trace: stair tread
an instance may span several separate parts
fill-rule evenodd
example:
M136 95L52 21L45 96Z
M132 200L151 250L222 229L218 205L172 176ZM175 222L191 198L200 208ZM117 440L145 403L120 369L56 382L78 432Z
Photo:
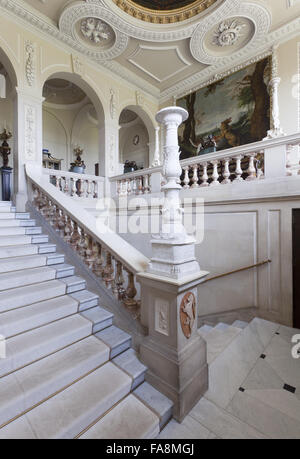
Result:
M19 288L24 286L33 285L43 282L55 279L56 277L56 271L53 267L43 266L32 268L9 272L3 273L0 274L0 291L3 292L8 293L7 290L12 289Z
M0 426L49 397L108 361L109 355L109 348L94 337L90 336L82 341L71 346L17 371L10 375L0 379Z
M122 330L115 326L111 326L95 334L96 337L98 338L110 347L111 351L110 357L113 358L117 355L126 350L130 347L131 343L131 336Z
M233 322L232 326L238 328L244 329L245 328L249 325L248 323L244 321L236 320L237 321Z
M82 439L150 439L155 438L159 433L159 418L148 408L133 395L129 395L97 423L81 436Z
M42 325L62 318L62 317L76 313L78 309L78 303L72 298L67 295L63 295L63 296L44 301L19 309L15 309L1 314L0 329L0 334L6 338Z
M61 349L79 340L91 335L91 323L79 315L75 315L27 332L16 336L7 340L6 345L6 359L0 360L0 376L5 375Z
M26 244L30 244L32 241L33 236L29 235L21 235L1 236L0 234L0 246L9 246L21 244L23 245Z
M130 392L131 381L129 377L110 362L108 362L100 368L45 402L26 414L26 418L29 422L32 430L32 434L37 438L42 439L50 439L54 438L65 439L73 438L80 434L84 429L109 410ZM14 421L12 423L0 430L0 438L7 438L8 434L12 435L14 431Z
M150 408L156 413L160 420L160 424L161 428L165 425L172 416L173 404L171 400L161 393L148 383L146 381L133 392L135 396L141 400Z
M19 245L14 245L6 247L0 247L0 259L12 257L17 257L22 256L33 255L38 254L39 247L37 245L27 244L21 244Z
M142 374L146 372L147 368L146 366L141 363L135 350L131 348L129 349L113 359L113 362L122 369L132 376L134 379L138 377Z
M6 273L9 271L17 271L25 268L32 268L44 266L47 264L47 255L33 254L35 255L29 255L5 258L0 259L0 273Z
M47 282L37 283L33 285L16 288L17 289L1 292L0 293L0 312L4 312L9 310L14 309L35 303L41 301L63 295L66 293L66 285L60 280L52 280Z

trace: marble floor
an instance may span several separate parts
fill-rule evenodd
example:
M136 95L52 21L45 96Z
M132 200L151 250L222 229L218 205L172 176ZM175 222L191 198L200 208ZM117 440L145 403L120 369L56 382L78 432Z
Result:
M236 337L225 350L214 359L210 365L210 376L213 387L205 395L184 420L181 425L173 419L161 433L159 438L164 439L300 439L300 360L292 357L292 337L296 334L300 334L300 330L296 330L256 319ZM223 372L228 365L228 374Z

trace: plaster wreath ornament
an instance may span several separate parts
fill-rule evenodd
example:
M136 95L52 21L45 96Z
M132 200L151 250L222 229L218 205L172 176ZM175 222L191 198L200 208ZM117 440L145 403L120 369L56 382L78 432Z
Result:
M240 23L236 20L228 20L220 23L217 30L216 30L214 35L213 44L223 47L226 46L233 46L243 35L242 31L245 26L245 24Z
M81 21L80 29L83 36L88 39L95 44L100 44L108 42L113 38L113 32L110 26L101 20L96 18L87 18Z

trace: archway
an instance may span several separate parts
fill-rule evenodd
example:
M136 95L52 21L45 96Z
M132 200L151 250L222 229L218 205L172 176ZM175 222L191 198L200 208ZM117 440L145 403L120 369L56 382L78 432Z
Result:
M103 105L94 89L89 86L85 80L74 74L64 73L56 73L47 78L43 87L43 96L45 100L43 104L43 136L44 166L59 168L68 171L75 160L74 149L78 147L83 150L82 159L86 166L85 173L93 175L96 173L100 175L105 175L105 115ZM46 160L50 156L51 162Z
M119 135L119 160L121 170L126 160L130 163L135 163L138 169L150 167L155 147L155 127L150 117L140 106L128 105L121 111L119 119L120 132Z
M6 165L8 169L14 167L14 157L13 153L14 149L14 144L16 140L16 136L14 118L14 101L15 89L17 85L17 76L12 63L2 48L0 48L0 133L1 137L0 144L2 146L6 136L8 137L6 141L11 150L10 154L6 158L2 153L2 158L1 167ZM13 172L6 172L3 170L0 176L0 187L1 199L11 199L14 182ZM7 185L3 189L1 180L6 181Z

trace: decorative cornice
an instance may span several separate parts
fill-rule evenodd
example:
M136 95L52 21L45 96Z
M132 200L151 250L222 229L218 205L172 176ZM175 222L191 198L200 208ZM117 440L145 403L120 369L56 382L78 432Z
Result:
M143 7L135 2L131 0L112 0L116 5L128 14L139 20L156 24L168 24L181 22L191 18L200 14L216 3L217 0L196 0L191 4L184 7L179 8L165 11L157 10L152 9Z

